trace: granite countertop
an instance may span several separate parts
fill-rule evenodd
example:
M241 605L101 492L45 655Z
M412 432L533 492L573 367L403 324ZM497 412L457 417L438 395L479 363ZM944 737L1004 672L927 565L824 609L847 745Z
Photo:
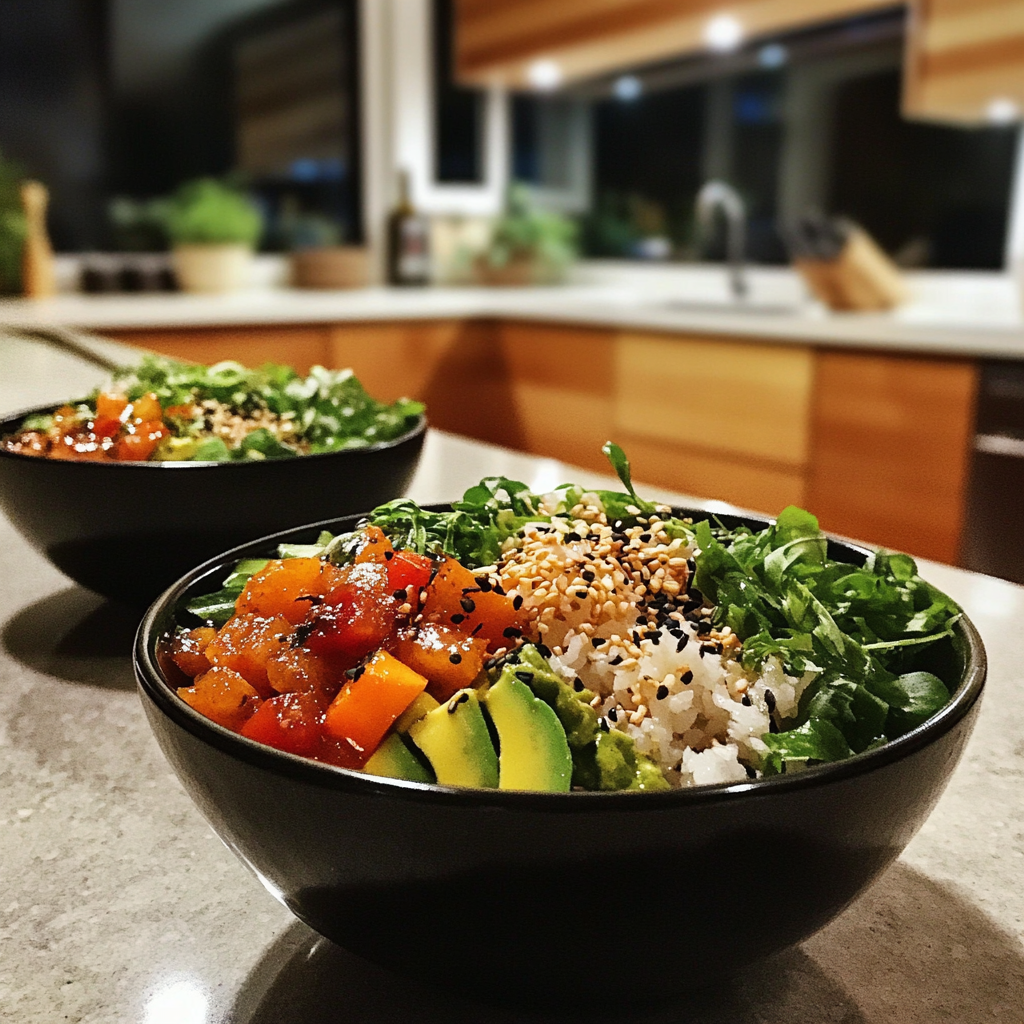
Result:
M470 1005L396 978L319 938L274 901L209 829L171 772L147 727L132 678L129 651L138 616L74 586L23 541L4 517L0 520L0 725L0 1018L25 1024L58 1022L108 1024L251 1024L526 1021L537 1019ZM1024 588L927 562L922 572L963 604L982 632L990 658L990 680L975 734L941 802L900 859L860 900L807 943L741 975L711 995L681 994L678 1006L642 1019L662 1024L869 1024L952 1021L962 1024L1019 1023L1024 1015L1024 886ZM500 472L543 488L575 476L590 484L600 480L590 473L433 432L410 493L421 501L447 499L486 473ZM0 413L81 392L102 380L103 371L35 343L0 338ZM751 920L736 927L770 927L772 908L759 906L752 888ZM631 964L652 952L626 942L615 954ZM661 956L652 969L671 969Z
M808 300L803 285L791 270L757 268L751 271L752 293L746 310L729 301L722 268L699 267L660 276L639 276L635 270L581 272L578 282L558 287L500 288L368 288L345 291L309 291L268 287L225 296L174 294L99 295L63 294L46 300L0 299L0 327L51 324L96 331L330 323L358 321L472 318L499 318L573 324L621 330L638 329L713 336L748 337L776 342L893 350L922 354L1024 359L1024 324L1016 287L1010 276L974 273L932 273L910 276L912 300L890 314L830 313Z

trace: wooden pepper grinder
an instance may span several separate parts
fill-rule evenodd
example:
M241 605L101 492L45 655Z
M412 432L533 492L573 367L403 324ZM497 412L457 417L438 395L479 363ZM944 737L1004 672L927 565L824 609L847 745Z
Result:
M37 298L50 296L56 293L54 258L46 227L46 212L49 198L47 188L39 182L29 180L21 184L21 198L26 220L26 234L23 247L22 268L23 291L26 296Z

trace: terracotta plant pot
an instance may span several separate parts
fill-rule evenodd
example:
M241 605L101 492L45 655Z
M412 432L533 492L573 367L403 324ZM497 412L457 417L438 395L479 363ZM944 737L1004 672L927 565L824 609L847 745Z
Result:
M369 280L369 254L363 246L329 246L298 250L291 255L293 285L300 288L335 289L365 287Z
M175 246L173 252L173 263L179 285L184 291L199 293L222 294L240 290L249 284L251 275L252 251L248 245L234 243L220 244L196 244Z

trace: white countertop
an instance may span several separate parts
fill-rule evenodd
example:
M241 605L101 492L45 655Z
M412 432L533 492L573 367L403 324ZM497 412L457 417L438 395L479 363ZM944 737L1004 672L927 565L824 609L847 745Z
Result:
M724 272L719 267L702 267L658 275L640 275L633 269L580 271L579 283L553 287L509 288L370 288L346 291L308 291L280 288L255 289L228 296L172 294L102 295L63 294L47 300L0 299L0 326L51 324L101 332L105 330L468 318L501 318L704 335L759 338L776 342L893 350L925 354L1024 359L1024 321L1016 288L1010 276L975 273L924 273L908 276L913 299L900 309L884 314L834 314L809 301L798 277L787 269L755 269L750 311L739 311L727 301ZM785 311L763 311L764 306L781 306Z
M23 1024L428 1024L525 1024L538 1018L476 1007L393 977L321 939L274 901L206 825L166 763L147 727L132 677L129 652L137 617L69 583L0 519L0 761L0 1019ZM984 637L990 660L989 683L974 736L949 786L927 823L893 867L839 918L806 943L702 996L687 992L675 1008L642 1019L652 1024L748 1024L1020 1024L1024 1006L1024 642L1024 588L926 562L922 573L963 604ZM541 489L573 477L594 484L601 478L567 466L432 432L410 494L421 501L447 500L484 474L503 473ZM103 371L36 343L4 339L0 348L0 413L87 390L102 379ZM667 967L629 937L614 954L632 967L641 955L654 970ZM751 927L771 927L771 908L759 906L753 886ZM566 951L576 961L590 951Z

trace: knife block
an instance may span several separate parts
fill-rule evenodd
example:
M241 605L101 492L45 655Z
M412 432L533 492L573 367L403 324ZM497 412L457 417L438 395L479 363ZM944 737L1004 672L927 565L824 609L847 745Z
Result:
M831 261L796 258L794 264L816 297L831 309L839 311L885 311L896 307L908 298L908 289L899 269L866 232L859 228L854 228L838 256Z

